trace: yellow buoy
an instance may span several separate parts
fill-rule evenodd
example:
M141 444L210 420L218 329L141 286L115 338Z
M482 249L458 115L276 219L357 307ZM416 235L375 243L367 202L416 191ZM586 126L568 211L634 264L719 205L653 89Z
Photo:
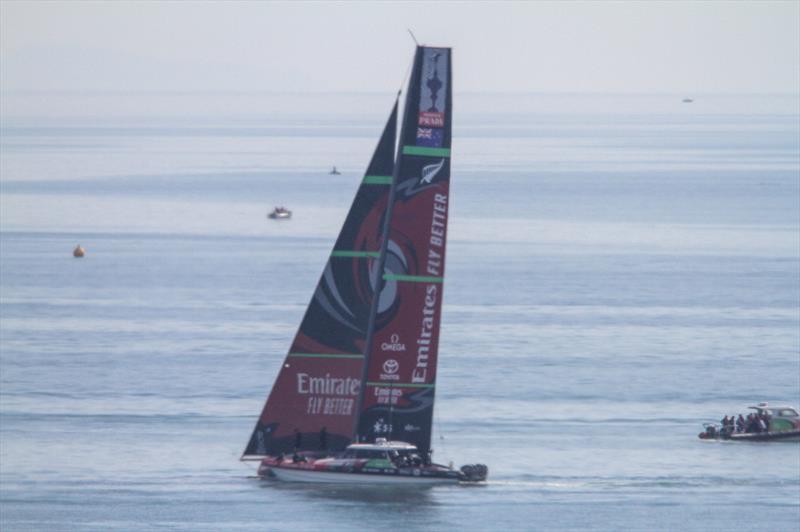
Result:
M79 245L77 245L75 249L73 251L73 256L76 258L80 258L84 257L85 254L85 250Z

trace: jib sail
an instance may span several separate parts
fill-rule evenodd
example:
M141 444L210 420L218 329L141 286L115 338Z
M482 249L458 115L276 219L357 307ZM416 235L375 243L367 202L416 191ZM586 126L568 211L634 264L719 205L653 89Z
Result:
M357 404L362 385L368 329L378 266L394 165L397 119L397 101L393 109L302 322L278 375L244 453L242 459L254 459L294 450L341 449L351 442L358 413Z
M370 339L356 435L359 441L371 441L379 437L413 443L424 453L430 448L444 274L446 233L449 191L452 108L451 50L447 48L418 47L407 94L388 217L388 239L384 242L380 262L383 286L375 306Z

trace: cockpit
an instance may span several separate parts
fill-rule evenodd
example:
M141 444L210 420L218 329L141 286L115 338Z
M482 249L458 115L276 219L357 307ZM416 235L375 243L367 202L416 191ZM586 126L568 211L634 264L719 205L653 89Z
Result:
M389 460L398 467L407 466L417 466L425 463L418 450L414 445L402 442L389 442L382 440L377 440L375 444L352 444L342 453L341 458L348 459L380 459Z
M372 449L347 449L342 456L343 458L358 459L389 459L389 451L381 449L380 450Z
M760 405L749 407L756 410L760 414L767 414L771 417L776 418L798 418L800 415L794 407L786 406L773 406L762 403Z

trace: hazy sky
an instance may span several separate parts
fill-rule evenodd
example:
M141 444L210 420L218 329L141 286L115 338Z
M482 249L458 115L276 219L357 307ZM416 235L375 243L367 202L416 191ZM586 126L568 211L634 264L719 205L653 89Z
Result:
M694 94L709 92L800 92L800 1L746 2L455 2L80 2L0 0L0 90L167 90L384 91L399 88L414 47L405 28L411 28L421 43L454 47L455 86L464 91L667 92Z

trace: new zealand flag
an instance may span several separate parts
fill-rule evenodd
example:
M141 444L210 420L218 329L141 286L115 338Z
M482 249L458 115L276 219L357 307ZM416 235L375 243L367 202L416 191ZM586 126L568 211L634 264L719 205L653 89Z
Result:
M417 146L432 147L441 147L443 143L443 129L427 128L417 128L416 141Z

